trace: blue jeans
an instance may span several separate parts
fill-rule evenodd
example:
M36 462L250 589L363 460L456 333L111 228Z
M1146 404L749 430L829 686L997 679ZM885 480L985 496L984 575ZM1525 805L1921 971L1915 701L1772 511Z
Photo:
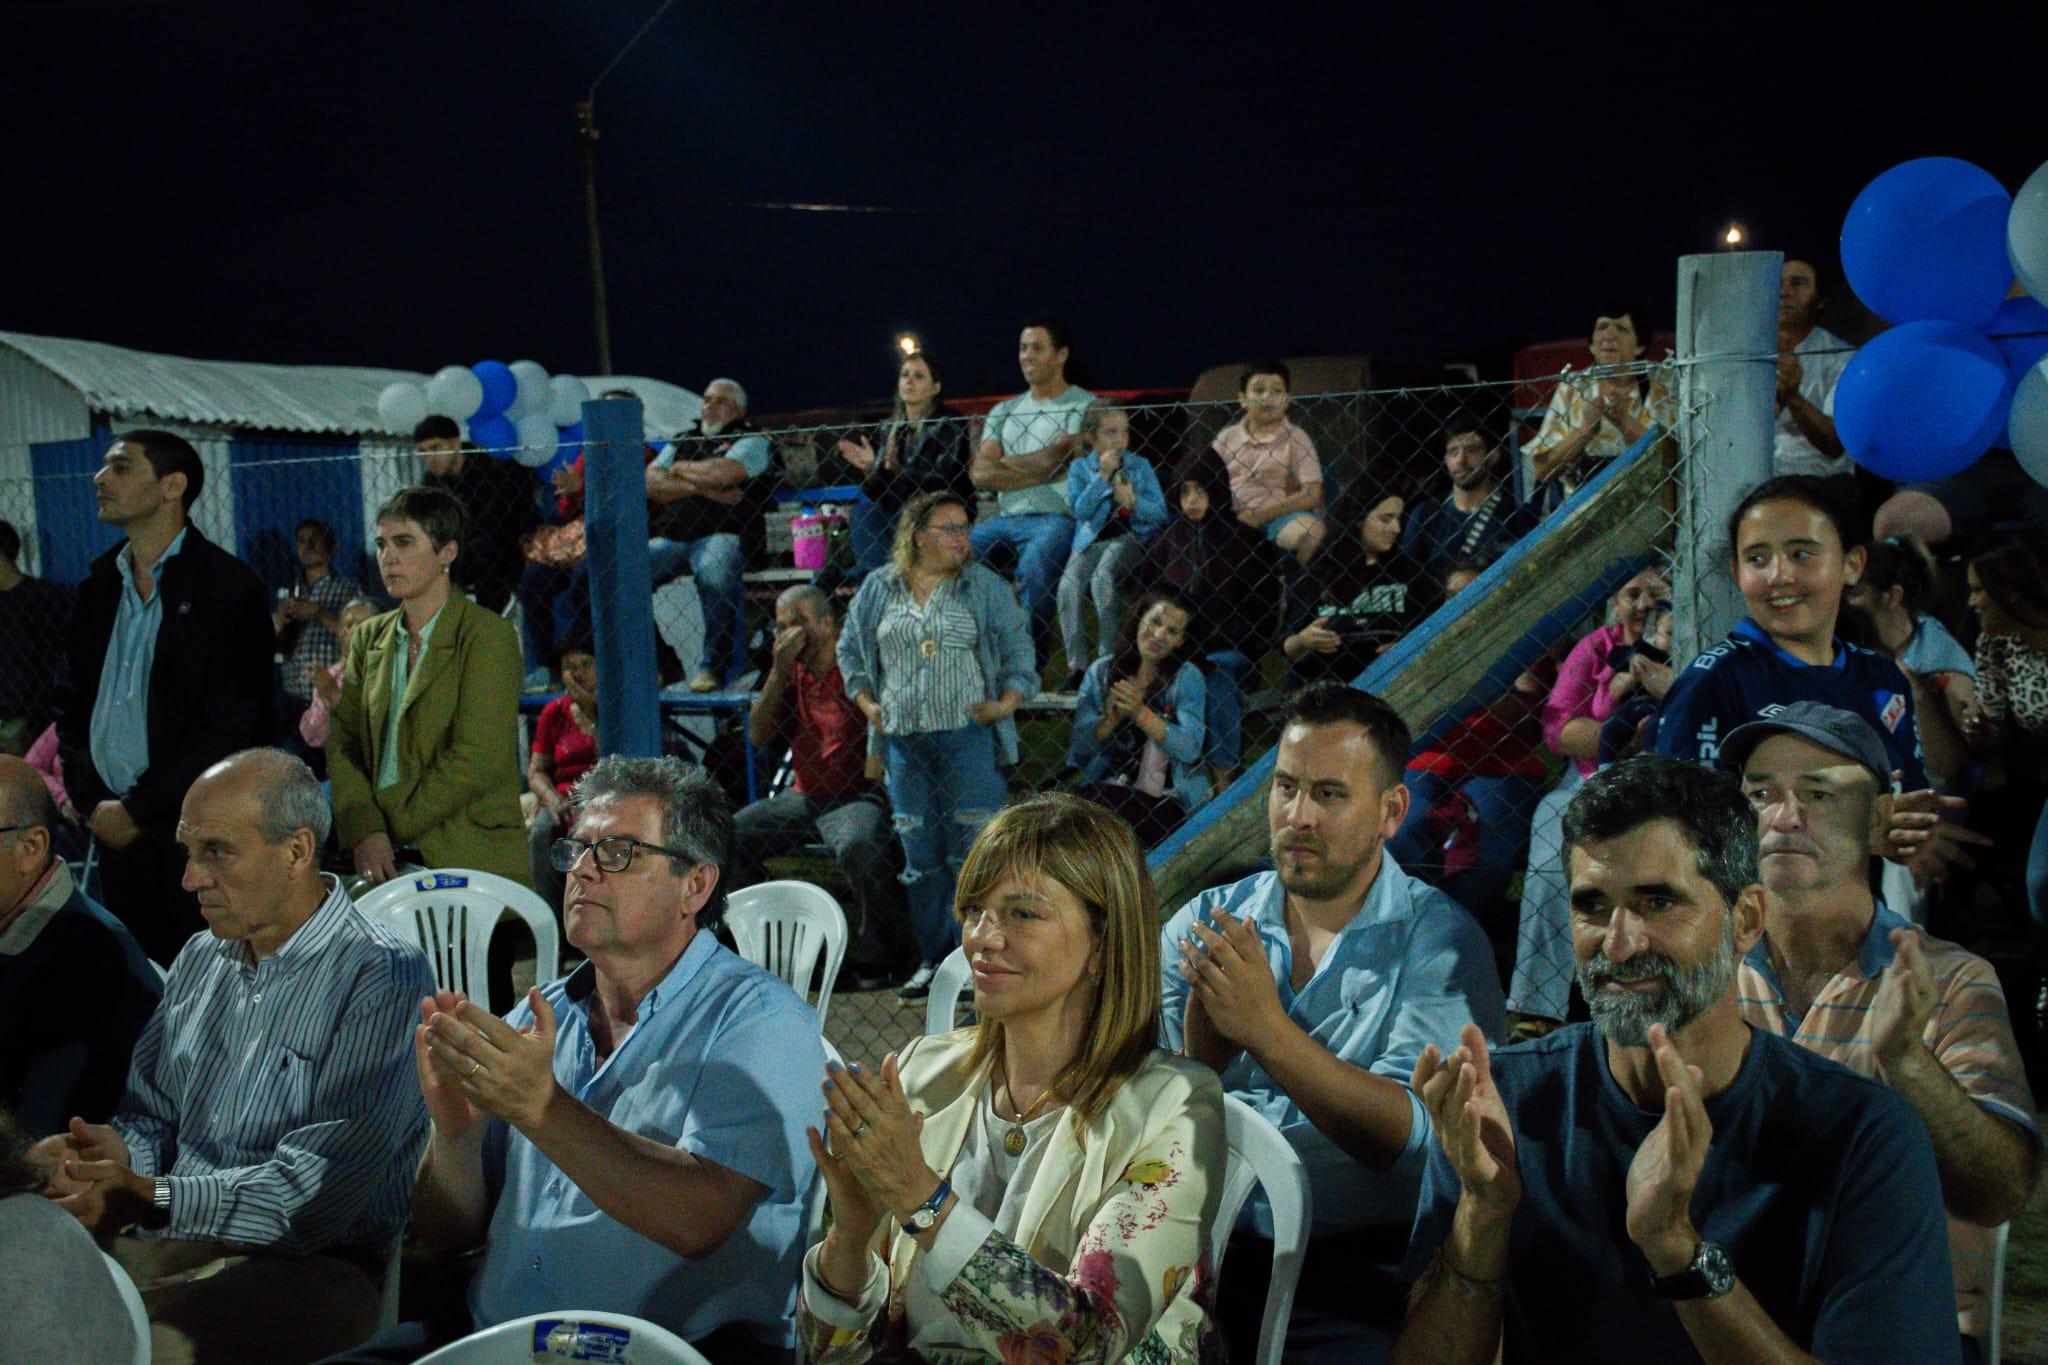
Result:
M746 658L743 625L743 564L738 535L720 532L689 541L677 541L655 536L648 543L651 582L656 589L688 572L693 576L705 619L704 657L701 666L728 683L745 671Z
M955 882L968 850L983 825L1004 805L1007 785L996 764L996 736L992 727L970 724L954 731L891 736L886 739L886 774L895 827L905 857L904 883L912 929L924 961L936 965L960 942L953 910Z
M1516 957L1507 1004L1511 1011L1563 1021L1567 1014L1571 988L1576 976L1576 956L1570 935L1568 886L1561 830L1566 807L1584 780L1575 764L1568 763L1558 785L1540 799L1531 820L1529 857L1524 880Z
M527 669L557 669L558 642L566 632L589 634L589 589L587 568L581 563L565 568L529 562L522 572L517 589L523 620ZM562 625L565 614L569 625Z
M1226 650L1208 654L1205 672L1205 761L1214 768L1235 769L1242 757L1242 723L1245 701L1241 680L1251 668L1250 660L1240 651Z
M1436 846L1427 828L1428 812L1450 794L1454 784L1433 773L1409 770L1403 778L1411 796L1410 812L1387 847L1403 869L1439 887L1468 910L1491 933L1492 926L1506 918L1505 893L1515 873L1523 868L1532 817L1543 790L1531 779L1502 776L1474 776L1454 785L1474 807L1477 840L1476 861L1472 866L1448 877L1443 872L1442 848Z
M1050 620L1058 580L1065 567L1074 531L1073 518L1054 514L996 515L973 525L970 542L977 557L985 557L994 546L1007 545L1015 549L1018 559L1014 580L1036 632ZM1070 660L1070 666L1085 666L1085 660L1078 664Z

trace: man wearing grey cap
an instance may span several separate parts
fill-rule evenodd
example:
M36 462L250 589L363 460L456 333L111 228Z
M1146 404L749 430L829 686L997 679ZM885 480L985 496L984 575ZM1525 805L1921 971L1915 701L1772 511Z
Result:
M1735 729L1721 747L1720 760L1740 773L1744 792L1759 817L1759 876L1766 890L1765 933L1739 967L1739 994L1745 1021L1890 1085L1919 1113L1933 1141L1946 1212L1964 1358L1981 1359L1996 1226L2023 1208L2038 1174L2042 1140L2002 994L1992 966L1956 945L1926 936L1872 896L1869 872L1890 774L1886 748L1868 722L1846 710L1800 701Z

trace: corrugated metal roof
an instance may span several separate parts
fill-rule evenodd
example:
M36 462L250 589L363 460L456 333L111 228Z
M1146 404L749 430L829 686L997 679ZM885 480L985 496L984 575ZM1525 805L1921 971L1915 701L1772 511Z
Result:
M0 341L58 376L76 390L93 411L117 418L149 417L243 430L355 436L411 434L390 432L377 414L377 395L394 381L425 383L429 376L417 372L369 367L299 366L200 360L143 352L99 342L0 332ZM642 399L649 431L663 434L682 429L694 421L702 400L689 391L662 381L631 376L585 377L594 395L602 386L632 388Z

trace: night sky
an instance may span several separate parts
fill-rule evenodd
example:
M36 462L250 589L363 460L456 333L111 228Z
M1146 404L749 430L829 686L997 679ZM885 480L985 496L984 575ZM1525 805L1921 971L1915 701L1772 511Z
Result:
M1832 250L1846 206L1871 175L1911 155L1957 154L2016 186L2048 152L2014 9L1761 7L1598 7L1352 6L1309 9L858 4L712 6L680 0L598 91L598 167L616 368L699 387L716 373L740 377L762 413L871 398L891 390L895 332L916 330L947 367L953 394L1013 390L1017 324L1040 309L1070 318L1085 379L1098 386L1187 385L1205 366L1267 353L1371 352L1422 362L1475 359L1497 374L1514 344L1581 333L1605 298L1633 293L1668 327L1676 256L1708 248L1732 217L1765 246ZM35 0L2 4L9 227L0 326L211 358L406 366L530 357L559 372L596 369L573 103L660 0L311 4L285 0ZM889 214L797 213L749 206L790 201L890 206Z

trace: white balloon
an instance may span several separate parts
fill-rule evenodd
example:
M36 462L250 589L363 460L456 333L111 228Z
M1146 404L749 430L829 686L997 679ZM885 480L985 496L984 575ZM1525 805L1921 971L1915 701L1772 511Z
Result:
M508 367L517 384L515 397L505 414L515 421L530 414L547 411L551 397L548 372L539 363L529 360L513 361Z
M555 427L567 427L582 420L582 406L590 397L589 390L582 380L572 375L555 375L550 382L551 396L548 416Z
M540 467L553 459L559 439L556 430L547 413L543 411L529 414L517 420L519 447L513 457L521 464L528 467Z
M409 435L429 411L426 393L420 385L400 380L387 386L381 392L377 401L378 416L385 430Z
M2010 262L2023 288L2037 300L2048 303L2048 163L2044 163L2029 176L2015 196L2008 220L2007 245Z
M478 411L484 400L483 384L467 366L451 365L440 369L428 383L426 393L428 408L433 413L467 421Z
M2022 377L2015 389L2010 412L2008 430L2015 455L2020 463L2037 482L2048 487L2048 357L2044 357Z

